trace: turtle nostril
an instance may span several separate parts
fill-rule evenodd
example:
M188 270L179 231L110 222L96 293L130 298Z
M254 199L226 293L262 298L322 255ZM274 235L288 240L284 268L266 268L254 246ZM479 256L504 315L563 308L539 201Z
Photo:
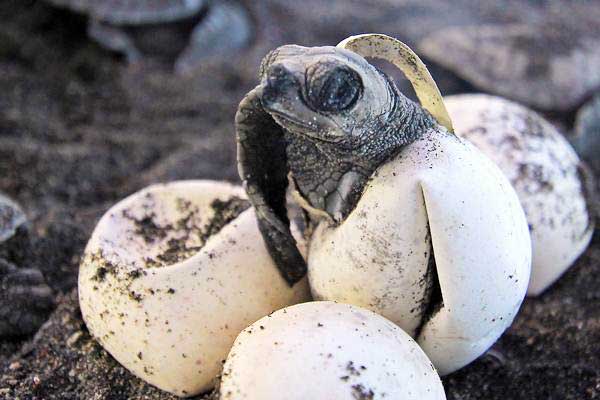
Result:
M294 76L290 71L280 64L274 64L269 67L266 77L266 84L263 91L263 101L267 103L272 103L276 101L286 94L291 88L297 89L298 85L297 79Z
M289 74L291 74L289 72L283 65L279 64L274 64L269 67L267 75L269 80L270 79L285 79L285 77Z

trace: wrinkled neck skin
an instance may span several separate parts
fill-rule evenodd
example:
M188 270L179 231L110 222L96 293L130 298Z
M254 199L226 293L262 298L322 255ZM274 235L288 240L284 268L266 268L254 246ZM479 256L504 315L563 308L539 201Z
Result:
M287 146L286 152L292 177L299 192L313 208L325 211L337 223L342 222L355 207L370 177L380 165L389 160L405 146L420 138L435 122L429 113L400 93L392 81L387 81L393 103L388 114L384 117L374 115L369 121L356 121L357 128L362 131L360 135L352 135L352 141L333 143L312 139L306 136L285 131Z

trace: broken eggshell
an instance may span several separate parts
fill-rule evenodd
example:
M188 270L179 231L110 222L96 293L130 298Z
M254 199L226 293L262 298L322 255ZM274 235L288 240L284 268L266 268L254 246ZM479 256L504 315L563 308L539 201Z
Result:
M526 214L530 229L533 250L532 271L528 291L528 295L538 295L559 278L585 250L591 240L594 222L590 212L591 179L575 152L565 138L549 123L536 113L518 104L499 97L481 94L446 96L445 102L453 120L457 134L471 142L498 165L511 182L518 195Z
M333 300L365 307L391 320L416 339L442 376L467 365L488 349L511 324L525 295L531 264L531 245L526 219L516 194L506 178L494 163L473 146L454 135L440 125L429 130L414 142L402 148L398 154L380 167L372 176L355 208L343 222L336 226L324 219L317 225L309 243L308 272L312 293L316 300ZM415 68L416 63L397 63L396 57L406 58L406 46L398 46L395 40L381 35L361 35L342 42L345 47L367 57L382 57L406 69ZM447 114L437 88L425 91L413 83L421 98L429 98L428 108L441 124ZM416 75L406 74L409 80L424 81ZM409 60L417 57L410 51Z
M524 297L530 272L531 250L526 221L517 197L509 183L496 166L476 149L451 134L432 131L403 149L398 156L381 167L372 177L355 209L341 225L334 227L324 222L317 227L310 241L308 263L310 284L315 299L331 299L365 307L390 319L416 338L441 374L447 374L469 363L488 349L511 323Z
M220 390L222 400L245 400L370 399L440 400L445 399L444 389L435 368L414 340L397 326L379 315L359 307L331 302L311 302L285 308L259 320L240 333L225 363Z
M79 295L82 314L91 333L117 360L136 375L159 388L181 396L193 395L212 388L234 339L241 330L259 318L277 309L310 299L306 279L291 287L281 277L260 238L255 217L240 187L213 181L181 181L168 184L154 185L134 194L112 207L100 220L86 248L79 275Z

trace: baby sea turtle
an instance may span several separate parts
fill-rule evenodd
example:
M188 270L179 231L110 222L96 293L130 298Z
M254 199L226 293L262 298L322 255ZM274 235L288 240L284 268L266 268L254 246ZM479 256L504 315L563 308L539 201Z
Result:
M88 34L101 45L111 50L125 54L130 63L139 61L146 55L157 57L176 58L175 69L185 71L193 67L204 57L216 54L231 49L243 47L249 40L252 33L250 18L245 8L234 0L47 0L53 4L89 16Z
M436 123L428 112L401 94L392 80L355 53L336 47L303 47L295 45L285 45L271 52L263 60L260 71L261 83L241 101L236 117L239 172L251 201L256 208L260 228L270 252L287 281L292 284L302 278L306 271L306 265L290 232L286 206L286 190L289 176L301 198L304 208L337 222L342 221L354 207L368 179L377 167Z
M364 307L389 319L415 338L440 374L448 374L466 365L487 350L509 325L526 293L531 264L531 246L527 222L516 193L498 167L475 148L453 134L452 123L435 82L417 55L399 40L380 34L350 36L335 47L308 48L292 45L280 47L266 57L261 66L261 83L241 101L236 118L239 172L254 208L266 247L288 283L293 286L307 272L312 298ZM309 238L306 264L290 232L286 193L290 181L296 200L310 218L306 234ZM384 59L400 69L410 81L421 104L408 100L388 77L362 57Z

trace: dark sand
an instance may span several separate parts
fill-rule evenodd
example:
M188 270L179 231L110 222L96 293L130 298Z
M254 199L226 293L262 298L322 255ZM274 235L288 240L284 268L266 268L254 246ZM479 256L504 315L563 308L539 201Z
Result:
M175 78L162 66L151 63L127 67L122 60L97 46L85 36L85 19L34 1L0 1L0 190L20 202L31 220L30 235L17 264L41 269L57 295L58 308L35 336L0 341L0 399L169 399L174 398L131 376L90 338L79 313L75 288L79 256L97 220L112 203L150 183L189 178L210 178L237 181L233 126L234 113L242 96L255 85L259 60L269 49L288 42L334 44L348 33L376 29L359 18L339 19L347 25L321 24L309 33L302 32L303 19L292 18L279 0L253 9L256 17L262 21L256 40L233 64L216 58L188 78ZM600 276L595 269L600 259L600 240L596 237L592 246L555 286L538 299L527 299L513 326L489 352L470 366L444 379L449 399L600 399ZM432 66L432 72L445 94L473 89L450 73ZM562 126L571 127L573 114L552 115ZM515 16L487 13L487 18L510 19ZM372 20L390 24L390 18L378 14ZM414 27L407 27L406 36L416 36ZM403 26L398 26L396 35L401 36ZM272 20L289 29L285 32Z

